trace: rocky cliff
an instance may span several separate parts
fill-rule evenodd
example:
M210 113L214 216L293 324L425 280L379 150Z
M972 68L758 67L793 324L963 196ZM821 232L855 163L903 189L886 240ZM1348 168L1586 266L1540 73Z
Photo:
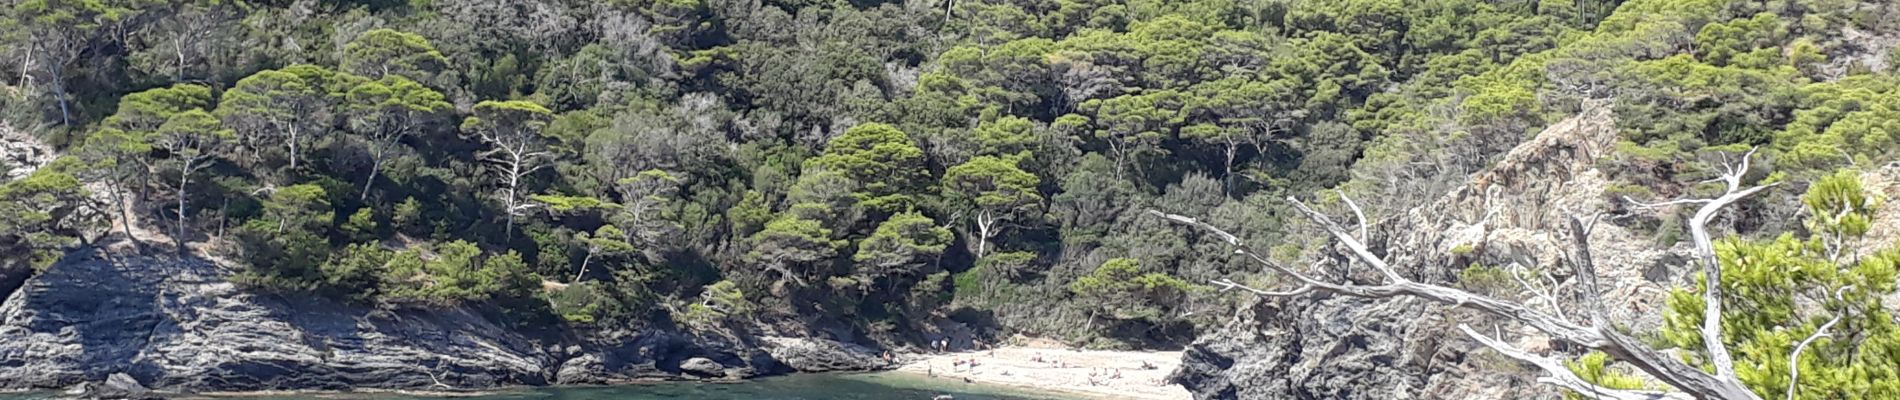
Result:
M1487 327L1480 315L1416 299L1374 300L1313 294L1302 296L1259 300L1222 328L1199 339L1187 351L1176 378L1202 399L1411 399L1415 398L1482 399L1552 398L1556 393L1534 382L1532 372L1480 346L1454 329L1460 321ZM1613 210L1604 193L1607 184L1596 160L1611 151L1617 137L1609 108L1591 105L1583 113L1551 126L1530 141L1514 148L1489 170L1471 177L1464 185L1401 216L1383 218L1367 244L1416 281L1443 283L1456 281L1461 270L1473 263L1497 266L1517 264L1535 270L1554 271L1564 281L1566 233L1558 227L1572 213L1585 215ZM1637 331L1653 331L1659 324L1664 290L1691 268L1684 263L1687 247L1663 248L1613 223L1601 223L1592 231L1590 242L1611 315ZM1529 332L1506 332L1506 337L1526 337L1519 344L1527 348L1550 348L1553 344Z
M123 373L146 386L177 391L232 391L294 389L462 389L564 383L602 383L640 379L727 379L804 370L870 369L883 367L871 350L817 339L732 339L690 335L664 329L611 333L567 333L546 337L527 337L504 328L481 313L465 309L441 311L392 310L250 293L231 283L229 269L202 259L166 256L120 255L98 249L78 251L30 280L0 304L0 388L59 388Z

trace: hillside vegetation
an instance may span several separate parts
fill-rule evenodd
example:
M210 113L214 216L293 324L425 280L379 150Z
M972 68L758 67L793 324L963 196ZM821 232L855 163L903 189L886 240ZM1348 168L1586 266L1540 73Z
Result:
M1620 194L1643 200L1712 192L1705 157L1761 147L1760 179L1801 188L1838 170L1881 165L1900 153L1899 13L1892 4L1823 0L1480 1L1476 0L1068 0L858 1L756 0L463 1L19 0L0 11L1 128L30 133L64 155L31 173L0 188L0 253L14 269L50 265L68 248L130 235L154 252L194 246L245 265L244 283L254 290L397 307L485 306L525 328L626 327L664 320L714 330L838 328L885 343L914 340L943 318L1106 348L1182 345L1243 301L1205 286L1210 280L1258 274L1218 244L1143 214L1148 208L1204 217L1288 261L1316 253L1325 244L1281 198L1295 196L1329 208L1345 193L1375 216L1395 215L1445 191L1589 100L1612 103L1622 140L1602 161ZM1799 190L1779 190L1750 201L1739 229L1803 231ZM1683 240L1679 217L1633 221L1661 245ZM1804 243L1785 237L1767 248Z

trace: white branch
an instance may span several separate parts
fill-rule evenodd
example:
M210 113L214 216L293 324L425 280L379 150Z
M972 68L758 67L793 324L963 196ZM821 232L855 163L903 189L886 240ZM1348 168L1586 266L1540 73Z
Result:
M1492 337L1481 334L1463 323L1457 327L1466 334L1484 345L1510 358L1534 365L1544 372L1546 376L1538 378L1539 382L1557 386L1578 393L1601 399L1636 400L1675 399L1687 400L1693 398L1684 393L1617 389L1608 388L1596 385L1578 376L1566 366L1556 359L1531 354L1516 347Z
M1358 236L1359 240L1370 240L1367 232L1369 224L1361 208L1342 190L1336 190L1342 199L1354 213L1357 223L1359 234Z
M1277 292L1252 289L1227 281L1215 282L1227 289L1243 289L1260 295L1285 296L1317 291L1362 298L1418 297L1444 304L1472 309L1520 323L1549 335L1554 339L1603 352L1618 360L1630 363L1638 369L1681 391L1677 393L1630 391L1609 391L1626 399L1719 399L1760 400L1758 396L1734 379L1731 362L1727 375L1712 375L1682 362L1677 356L1650 348L1639 341L1601 323L1586 326L1515 303L1507 302L1449 287L1415 282L1403 278L1386 262L1372 253L1367 246L1327 217L1290 196L1288 202L1335 238L1358 260L1372 266L1386 276L1390 282L1376 286L1325 282L1281 265L1254 252L1242 239L1215 226L1189 217L1148 210L1151 214L1179 223L1197 227L1235 247L1235 252L1253 259L1275 272L1289 276L1302 285L1293 291ZM1590 298L1599 295L1594 288L1594 269L1587 254L1587 229L1580 219L1572 218L1573 239L1581 248L1575 261L1581 273L1590 273L1585 290ZM1680 204L1697 203L1707 204L1699 215L1712 215L1714 211L1766 187L1732 190L1720 199L1671 202ZM1562 364L1542 361L1507 346L1493 346L1516 358L1542 366ZM1555 378L1543 379L1545 383L1590 391L1594 386L1582 386L1553 372ZM1698 218L1693 226L1706 249L1706 218ZM1727 361L1726 349L1721 346L1718 335L1710 338L1711 349L1720 352ZM1719 295L1719 285L1709 285L1711 296ZM1712 282L1719 282L1719 270L1710 274ZM1703 254L1712 262L1714 254L1710 251ZM1488 344L1501 342L1479 337Z
M1722 340L1721 318L1722 314L1721 269L1707 226L1720 210L1748 196L1778 184L1770 184L1744 188L1741 181L1748 171L1750 160L1756 149L1750 149L1736 165L1723 164L1723 175L1708 181L1724 182L1725 193L1713 199L1685 199L1653 204L1646 204L1625 199L1642 208L1654 208L1684 204L1703 204L1689 221L1697 257L1704 271L1705 282L1703 324L1699 334L1715 370L1715 378L1730 382L1738 382L1732 357Z
M1314 286L1309 285L1303 285L1293 290L1283 292L1267 291L1254 288L1234 282L1229 279L1219 279L1221 280L1210 281L1210 283L1221 288L1220 291L1224 292L1235 289L1251 292L1258 295L1272 297L1289 297L1311 292Z
M1303 213L1330 233L1356 255L1358 259L1372 266L1390 280L1393 284L1408 282L1408 280L1400 276L1382 259L1373 254L1365 245L1323 214L1312 209L1302 202L1290 196L1286 199Z
M1786 394L1788 400L1793 400L1796 394L1799 375L1799 358L1802 352L1812 343L1822 337L1831 337L1830 329L1842 320L1845 315L1845 311L1837 314L1794 348L1789 357L1790 369L1790 380ZM1837 289L1834 294L1837 300L1844 302L1843 292L1854 286L1850 285Z

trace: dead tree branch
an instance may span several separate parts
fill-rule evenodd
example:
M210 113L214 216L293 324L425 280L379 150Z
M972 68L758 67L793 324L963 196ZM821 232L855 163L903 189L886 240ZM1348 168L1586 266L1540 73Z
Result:
M1630 201L1640 208L1653 208L1681 204L1702 204L1689 223L1695 248L1696 256L1703 269L1705 279L1703 324L1700 334L1710 362L1714 366L1717 378L1732 382L1737 381L1733 359L1722 340L1721 313L1722 305L1721 284L1721 270L1707 226L1721 209L1755 193L1776 185L1772 184L1749 187L1742 186L1743 176L1747 174L1751 158L1757 149L1752 149L1743 155L1738 165L1723 165L1724 172L1719 176L1708 181L1725 183L1724 194L1712 199L1688 199L1652 204Z
M1683 362L1675 355L1649 347L1610 326L1602 310L1594 263L1588 250L1588 234L1595 223L1573 215L1570 219L1571 245L1576 247L1571 261L1577 270L1590 321L1587 326L1516 303L1504 301L1445 286L1415 282L1404 277L1345 228L1291 196L1286 200L1345 247L1355 258L1379 271L1386 279L1377 285L1326 282L1266 258L1237 236L1211 224L1190 217L1150 210L1149 213L1173 222L1198 228L1233 246L1235 252L1259 263L1272 272L1291 278L1298 287L1288 291L1274 291L1251 288L1225 279L1212 282L1224 290L1241 289L1261 296L1290 297L1317 291L1360 298L1418 297L1443 304L1472 309L1527 326L1560 341L1603 352L1646 373L1680 392L1633 391L1606 388L1584 381L1555 359L1533 355L1495 338L1479 334L1465 326L1459 327L1477 341L1507 356L1538 366L1547 375L1539 381L1574 391L1618 399L1689 399L1761 400L1735 378L1733 364L1721 339L1720 328L1719 284L1710 284L1704 294L1710 307L1705 310L1704 341L1718 370L1714 375ZM1653 207L1682 204L1703 204L1690 223L1699 257L1710 282L1719 283L1720 273L1706 225L1720 209L1773 185L1743 188L1741 178L1747 171L1751 150L1737 166L1724 166L1726 172L1718 179L1728 185L1725 193L1716 199L1692 199L1642 206ZM1350 204L1358 216L1357 206Z
M1799 379L1799 358L1802 352L1813 342L1824 337L1833 337L1829 330L1843 319L1847 312L1842 311L1818 328L1815 332L1795 346L1789 357L1790 369L1790 380L1786 395L1787 400L1793 400L1795 396ZM1834 293L1835 300L1845 302L1843 292L1854 287L1850 285L1837 289Z
M1692 397L1682 393L1651 391L1611 389L1596 385L1577 375L1557 359L1531 354L1503 341L1477 332L1465 324L1459 324L1459 329L1468 336L1510 358L1534 365L1545 372L1548 376L1537 378L1540 382L1560 387L1574 392L1587 394L1600 399L1630 400L1687 399Z

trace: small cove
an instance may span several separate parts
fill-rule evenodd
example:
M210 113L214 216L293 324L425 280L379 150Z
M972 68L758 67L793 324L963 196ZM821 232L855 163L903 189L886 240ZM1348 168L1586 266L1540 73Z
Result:
M940 395L949 395L958 400L1070 400L1078 397L1031 391L1003 386L972 384L946 379L935 379L899 372L856 374L799 374L734 382L663 382L600 386L571 386L504 389L485 394L433 396L386 393L336 393L269 395L198 396L193 398L236 400L316 400L339 399L385 400L462 399L473 400L652 400L657 399L710 400L929 400ZM16 394L0 394L0 400L21 400L54 398L50 393Z

